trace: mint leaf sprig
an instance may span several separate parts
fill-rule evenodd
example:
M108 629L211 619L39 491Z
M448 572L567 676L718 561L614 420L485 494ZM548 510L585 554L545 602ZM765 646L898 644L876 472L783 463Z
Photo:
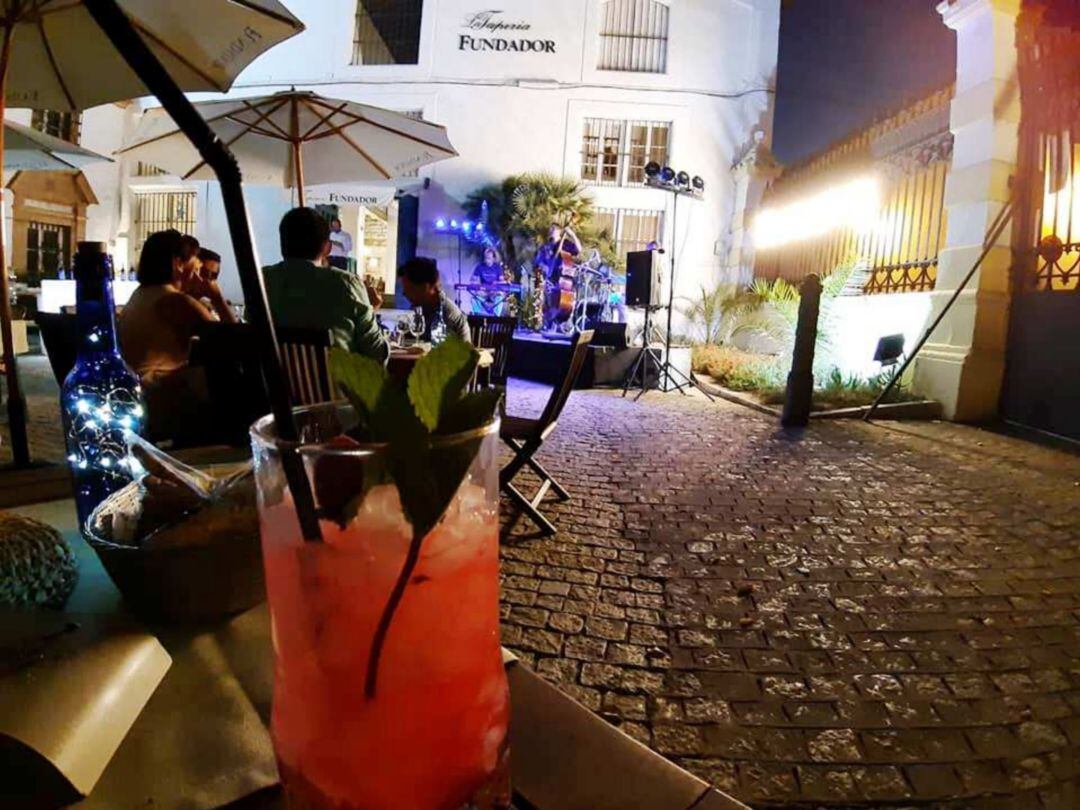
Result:
M465 432L484 426L492 421L502 393L494 389L465 393L480 358L477 350L453 335L416 362L405 386L391 377L379 362L335 348L330 351L329 368L332 379L355 407L359 423L349 435L360 442L385 443L386 468L399 493L404 513L412 528L412 537L403 566L389 597L373 636L365 682L365 698L375 698L379 661L393 617L411 579L424 540L446 512L478 452L482 436L443 444L433 443L433 438ZM344 527L356 514L367 491L377 480L373 475L360 476L360 492L350 492L347 497L320 498L320 507L337 513L329 516ZM316 495L341 493L340 471L330 457L320 486L320 464L315 465Z

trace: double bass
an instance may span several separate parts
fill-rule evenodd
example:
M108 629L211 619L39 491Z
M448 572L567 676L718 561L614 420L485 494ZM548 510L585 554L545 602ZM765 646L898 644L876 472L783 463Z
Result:
M557 299L553 308L551 320L564 320L572 316L576 300L575 292L577 269L575 262L575 254L565 250L568 232L573 235L570 225L576 221L576 215L571 215L566 225L561 228L561 237L555 249L555 255L558 259L558 282Z

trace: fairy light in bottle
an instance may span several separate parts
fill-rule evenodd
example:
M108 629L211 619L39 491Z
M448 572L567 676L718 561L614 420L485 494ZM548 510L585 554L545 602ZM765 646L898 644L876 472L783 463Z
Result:
M77 361L61 388L61 407L64 423L68 462L73 475L76 503L80 525L84 525L92 510L106 497L132 480L133 465L129 462L126 438L129 432L139 433L144 425L145 412L138 378L124 363L117 348L112 285L113 267L104 242L79 242L73 272L76 282L76 304L79 338Z

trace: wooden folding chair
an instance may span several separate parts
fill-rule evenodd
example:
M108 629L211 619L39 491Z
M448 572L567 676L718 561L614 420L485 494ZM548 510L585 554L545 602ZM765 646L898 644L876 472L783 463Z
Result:
M189 349L189 365L203 368L214 416L210 422L205 443L223 443L240 446L249 442L248 430L253 421L270 410L269 398L266 392L261 369L259 339L253 327L245 323L205 322L197 328Z
M331 343L329 330L304 328L278 327L276 331L278 340L281 360L287 380L293 406L303 406L328 402L335 398L335 393L328 370L328 354Z
M79 335L76 314L40 312L35 313L34 319L38 327L41 340L57 383L62 385L68 374L75 365Z
M578 333L571 345L570 357L560 384L555 387L539 419L531 419L507 415L502 420L500 436L506 444L514 450L514 457L500 472L500 489L547 535L556 534L556 528L538 509L550 488L562 502L569 500L571 496L536 459L535 454L556 428L557 422L581 371L593 334L592 330ZM541 484L536 494L530 499L521 493L512 482L526 466L540 478Z
M491 350L493 354L493 362L490 367L483 369L486 384L505 385L509 351L512 338L518 322L516 317L501 317L478 315L467 316L473 343L478 348Z

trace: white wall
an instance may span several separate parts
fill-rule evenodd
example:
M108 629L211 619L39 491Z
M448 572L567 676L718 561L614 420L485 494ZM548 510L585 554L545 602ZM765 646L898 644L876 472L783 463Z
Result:
M926 328L931 308L931 293L897 293L899 294L846 296L838 298L830 304L830 331L832 338L828 353L831 360L846 374L856 374L865 378L877 374L881 367L872 360L879 339L888 335L903 334L905 338L905 353L910 353Z
M671 0L667 73L659 74L597 71L601 0L503 0L498 18L532 26L526 31L478 32L465 27L466 19L487 7L472 0L427 0L424 7L419 65L351 66L355 0L288 0L289 8L306 23L306 31L262 56L241 75L232 95L264 94L296 85L332 97L361 101L395 109L423 109L425 118L445 125L460 156L421 170L432 186L420 195L420 252L438 257L446 275L454 275L457 250L431 228L436 217L457 215L456 205L473 188L517 172L539 170L578 175L582 121L584 117L672 120L671 165L706 179L705 201L680 203L678 235L671 234L670 197L653 189L596 187L593 194L600 207L666 210L664 243L676 245L679 262L678 293L714 284L722 265L722 242L729 230L733 197L732 162L758 125L771 135L771 94L777 58L779 0ZM128 193L117 172L129 171L124 162L87 174L102 204L91 208L89 232L122 248L129 224ZM239 296L219 194L214 184L198 183L197 238L226 255L222 278L228 295ZM290 203L287 191L248 188L247 197L260 258L267 264L278 257L276 224ZM108 115L87 111L83 144L106 151L131 129L134 111L112 108ZM552 40L555 53L476 52L461 48L461 36Z

